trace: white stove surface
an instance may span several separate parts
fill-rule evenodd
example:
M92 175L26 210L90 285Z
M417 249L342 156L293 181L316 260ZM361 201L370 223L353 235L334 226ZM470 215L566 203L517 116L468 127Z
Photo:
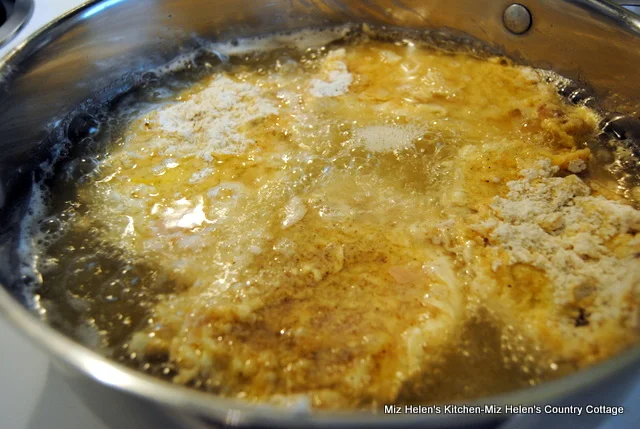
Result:
M26 340L11 326L0 318L0 399L0 429L118 429L108 427L88 410L55 371L50 368L50 362L44 353ZM29 23L12 42L0 50L0 56L21 42L26 37L56 17L69 10L84 3L84 0L35 0L35 11ZM608 419L599 429L625 429L640 428L640 379L624 404L625 408L624 414ZM550 419L544 425L546 429L562 429ZM580 426L580 420L576 420L576 426Z

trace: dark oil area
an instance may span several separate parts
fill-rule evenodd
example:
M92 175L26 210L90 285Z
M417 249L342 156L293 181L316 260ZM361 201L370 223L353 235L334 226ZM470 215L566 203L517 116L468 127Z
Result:
M420 405L424 403L424 398L429 398L429 403L447 403L485 397L538 384L543 381L553 380L569 374L577 370L570 363L564 363L548 368L555 363L546 360L543 354L517 333L513 326L505 326L485 311L482 310L469 319L463 329L457 346L434 359L435 363L430 371L406 382L395 403L405 405Z
M77 225L73 222L85 209L76 196L78 187L91 182L99 165L111 147L121 141L121 133L130 121L159 104L174 100L175 95L214 73L245 67L268 70L276 67L279 62L293 59L313 71L315 58L322 55L325 48L311 49L303 52L288 48L228 58L218 53L203 51L187 61L185 69L168 73L146 73L143 85L122 96L102 113L72 121L69 135L77 142L71 149L66 159L56 165L55 175L46 182L49 189L48 216L40 222L44 238L38 244L45 249L40 256L40 269L44 281L36 290L46 321L71 337L128 365L168 379L174 374L172 364L165 362L143 362L127 351L127 342L133 333L150 323L149 314L159 297L179 291L186 285L177 285L157 266L128 258L119 250L97 238L96 225ZM469 398L469 390L475 397L513 390L570 372L572 368L558 368L553 375L538 369L536 350L529 350L523 345L518 345L523 361L514 361L512 365L504 366L505 346L513 336L487 314L471 319L461 334L460 347L440 357L428 382L413 380L404 386L397 403L417 403L416 398L429 398L427 402L442 402ZM602 193L621 195L638 204L631 190L640 184L640 169L637 162L638 148L636 138L628 128L636 125L615 119L603 122L601 134L588 143L595 157L590 169L591 183L608 182ZM465 46L456 41L434 38L426 42L452 52L465 50L481 57L487 55L474 44ZM578 87L569 86L558 89L572 103L594 102ZM380 33L383 40L416 39L413 34ZM336 45L360 42L362 35L357 32L331 44ZM613 149L621 145L629 147L629 154L616 157ZM49 241L48 236L60 237ZM530 369L523 372L523 364ZM472 378L475 386L468 386Z

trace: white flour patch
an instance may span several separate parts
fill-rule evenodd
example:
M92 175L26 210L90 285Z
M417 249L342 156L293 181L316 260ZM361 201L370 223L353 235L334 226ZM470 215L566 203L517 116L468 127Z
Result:
M175 134L185 139L185 144L176 147L177 154L196 153L205 160L210 160L213 154L238 154L244 152L254 142L238 129L241 125L279 113L276 107L256 86L244 83L239 83L225 76L221 76L212 80L208 87L184 101L172 104L159 111L156 116L156 122L163 131Z
M347 66L342 60L345 56L345 49L339 49L329 53L326 58L326 61L322 68L321 74L324 75L322 79L315 78L311 80L311 86L309 90L310 94L316 97L333 97L345 94L349 89L349 87L353 81L353 77L348 70Z
M632 237L628 246L630 252L614 251L607 246L608 242L625 235L631 238L640 228L640 212L630 206L598 196L592 196L590 188L577 176L553 177L558 170L547 160L537 162L536 167L520 171L522 179L508 182L509 192L505 198L497 197L491 206L496 216L473 227L488 236L491 246L506 254L509 265L526 264L543 271L553 286L555 300L558 305L567 305L587 294L593 297L591 321L621 317L625 310L624 300L633 293L635 286L640 279L640 267L632 250L634 246Z

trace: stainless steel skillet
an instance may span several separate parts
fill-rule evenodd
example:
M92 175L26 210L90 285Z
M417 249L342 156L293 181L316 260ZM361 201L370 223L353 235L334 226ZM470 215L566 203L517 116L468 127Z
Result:
M116 427L168 427L207 428L219 425L265 427L490 427L510 425L537 427L537 416L496 414L374 415L363 413L294 413L222 399L165 383L112 363L43 324L27 309L19 287L19 260L15 251L15 232L28 182L51 133L62 132L72 145L90 121L92 106L112 98L136 84L146 71L193 47L194 36L215 40L351 22L363 22L416 29L444 29L477 38L520 60L587 83L604 108L621 113L610 125L622 140L635 134L640 105L640 87L637 78L640 67L640 19L609 2L593 0L522 0L517 7L504 0L372 0L368 1L308 0L107 0L90 2L54 22L25 42L0 62L0 284L0 312L49 354L69 381L95 411ZM483 404L617 404L640 367L640 346L610 360L555 382L475 402ZM569 98L585 97L585 93L577 89Z

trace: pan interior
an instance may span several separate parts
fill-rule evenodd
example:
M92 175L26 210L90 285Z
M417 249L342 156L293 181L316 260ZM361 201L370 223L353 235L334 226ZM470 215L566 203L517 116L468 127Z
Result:
M20 256L40 315L59 330L119 361L169 380L218 394L259 402L338 409L378 409L389 403L435 403L474 398L539 384L603 360L636 343L638 332L638 193L633 142L567 80L557 75L517 64L469 42L443 36L345 27L209 46L143 77L143 84L98 114L78 114L68 125L68 144L43 179L34 183L29 211L21 226Z

